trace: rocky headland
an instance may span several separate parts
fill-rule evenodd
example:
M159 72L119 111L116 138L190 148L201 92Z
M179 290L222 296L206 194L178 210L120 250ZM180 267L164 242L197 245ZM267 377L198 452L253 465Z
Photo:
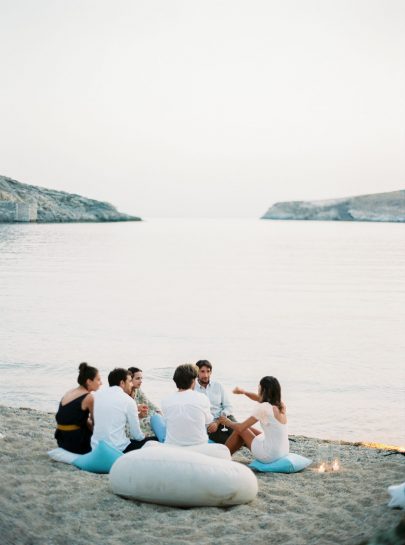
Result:
M280 202L273 204L262 217L262 219L284 220L307 220L330 221L357 221L380 222L405 222L405 190L397 190L399 191L372 194L359 196L328 200L308 201L298 201Z
M0 176L0 223L9 223L17 221L36 221L40 223L90 222L140 221L141 218L122 213L109 203L86 198L79 195L26 184L18 182L8 177Z

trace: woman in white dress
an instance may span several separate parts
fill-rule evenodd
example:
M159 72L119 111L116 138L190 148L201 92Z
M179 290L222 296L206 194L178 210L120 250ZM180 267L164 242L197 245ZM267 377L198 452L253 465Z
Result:
M266 376L261 379L258 389L258 394L246 391L238 387L232 391L236 394L243 394L253 400L258 402L252 411L251 415L244 422L238 423L232 421L225 417L220 417L219 422L234 431L225 444L233 455L243 444L248 447L256 459L264 463L269 463L287 455L289 451L288 431L287 427L286 406L281 400L281 387L276 377ZM263 431L262 433L251 426L260 421Z

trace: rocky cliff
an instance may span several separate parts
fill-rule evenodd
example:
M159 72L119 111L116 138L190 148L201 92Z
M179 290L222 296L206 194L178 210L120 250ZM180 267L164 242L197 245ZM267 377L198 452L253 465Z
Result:
M374 194L330 200L310 201L299 201L281 202L273 204L261 219L286 220L308 220L331 221L362 221L385 222L405 222L405 190Z
M0 222L18 221L10 217L11 203L31 205L36 208L36 221L43 223L60 222L104 222L127 221L140 221L141 218L132 216L118 212L116 208L108 203L86 198L82 196L26 184L18 182L8 177L0 176Z

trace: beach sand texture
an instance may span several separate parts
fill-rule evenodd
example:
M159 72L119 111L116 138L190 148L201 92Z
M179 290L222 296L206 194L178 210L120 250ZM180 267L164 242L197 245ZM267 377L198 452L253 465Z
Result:
M225 545L276 544L292 545L309 544L327 545L340 544L354 545L372 536L379 530L394 528L403 516L403 511L388 508L387 486L405 481L405 457L398 453L348 444L340 445L341 472L320 474L312 467L299 474L258 474L259 494L255 501L246 505L224 508L194 508L184 509L154 505L127 500L114 495L110 490L108 476L86 473L68 465L51 461L45 453L56 446L53 436L54 428L54 415L29 409L0 408L0 542L4 545L146 545L221 544ZM303 437L292 437L291 451L316 460L322 441ZM250 459L250 454L245 449L233 459L246 464Z

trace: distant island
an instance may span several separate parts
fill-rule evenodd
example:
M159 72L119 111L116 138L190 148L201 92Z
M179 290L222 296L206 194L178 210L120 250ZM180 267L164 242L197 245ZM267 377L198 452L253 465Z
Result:
M52 223L77 222L106 222L141 221L141 218L121 213L109 203L86 198L79 195L26 184L18 182L8 177L0 176L0 223L27 222Z
M399 191L372 194L359 196L328 200L308 201L294 201L278 202L271 206L261 219L286 220L343 221L386 222L405 222L405 190L397 190Z

